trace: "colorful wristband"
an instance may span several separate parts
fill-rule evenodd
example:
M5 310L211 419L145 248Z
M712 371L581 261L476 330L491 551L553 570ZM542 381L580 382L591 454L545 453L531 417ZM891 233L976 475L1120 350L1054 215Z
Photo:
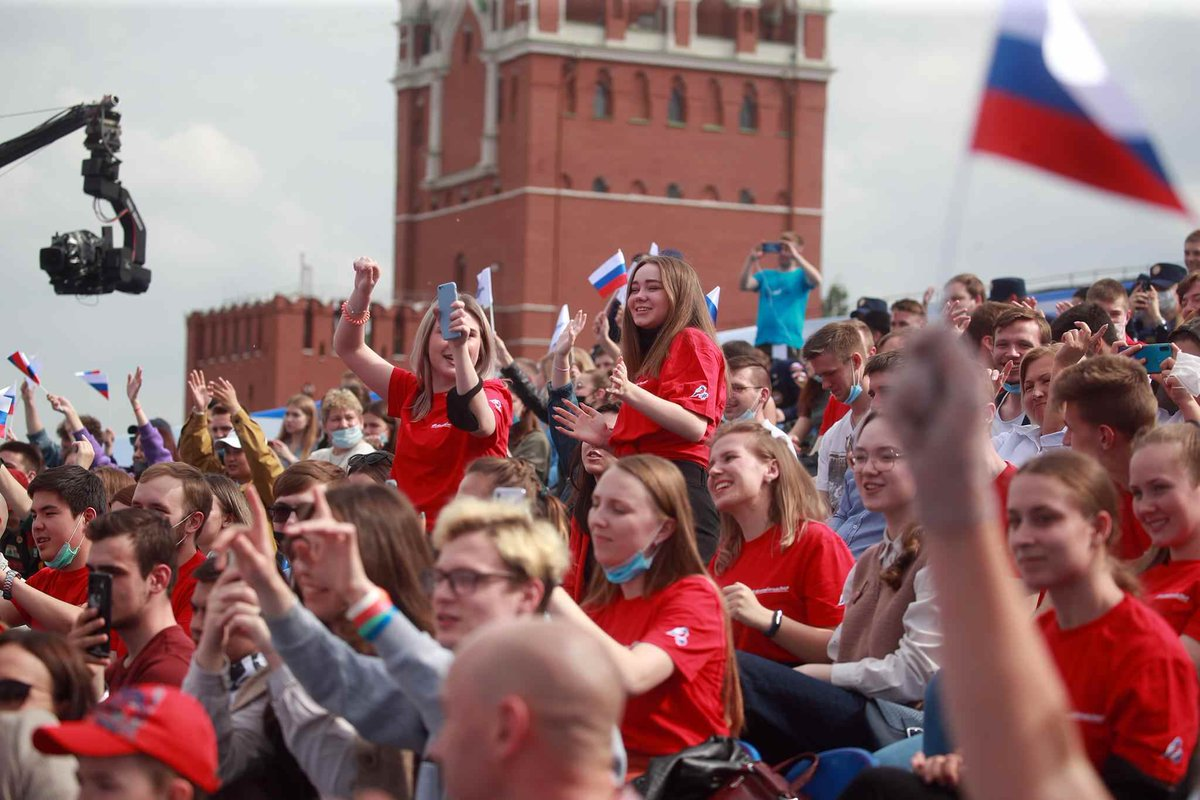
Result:
M382 631L388 625L398 612L395 606L392 605L369 619L362 625L358 627L358 632L361 637L369 642L375 640Z
M361 628L373 619L380 615L385 613L393 605L385 593L380 591L375 601L365 610L354 617L351 621L356 628Z
M378 586L371 586L365 594L357 601L350 606L345 613L345 619L352 621L375 602L378 598L382 591Z

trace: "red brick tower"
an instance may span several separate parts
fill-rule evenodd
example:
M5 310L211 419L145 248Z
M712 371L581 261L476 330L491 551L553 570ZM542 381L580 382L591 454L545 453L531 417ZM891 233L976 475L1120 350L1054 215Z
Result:
M820 265L823 144L827 81L831 73L824 40L830 0L404 0L398 25L395 292L402 313L398 335L407 343L437 284L450 280L473 292L476 272L495 262L496 326L514 350L544 353L560 303L595 312L601 302L585 280L588 273L621 246L628 258L655 243L680 249L700 273L705 290L722 285L721 328L754 324L755 296L735 291L741 266L750 246L792 228L805 237L809 259ZM817 296L809 313L820 313Z

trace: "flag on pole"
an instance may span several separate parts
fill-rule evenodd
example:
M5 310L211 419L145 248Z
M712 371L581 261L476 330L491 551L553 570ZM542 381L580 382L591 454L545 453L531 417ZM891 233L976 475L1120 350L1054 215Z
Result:
M476 298L481 307L488 308L492 307L494 303L492 288L491 276L492 264L477 274L477 287Z
M588 279L591 284L600 294L602 298L606 298L627 284L628 279L624 256L620 249L589 275Z
M1188 213L1151 145L1149 131L1135 108L1114 80L1082 22L1066 0L1006 0L1001 12L998 36L978 116L971 149L1005 157L1133 199Z
M570 318L569 306L565 304L561 306L552 336L550 342L549 350L553 351L557 344L559 339L569 325Z
M96 370L89 370L75 373L76 377L81 378L93 388L105 397L105 399L109 399L109 388L107 376L102 371Z
M659 254L659 248L656 242L652 242L649 249L649 255L656 256Z
M717 286L705 296L706 304L713 322L715 324L717 320L721 288Z
M11 385L4 388L0 393L0 439L4 438L7 432L7 427L9 419L15 407L16 398L15 391Z
M38 367L34 364L34 359L20 351L16 351L8 357L8 360L19 370L36 384L40 386L41 384Z

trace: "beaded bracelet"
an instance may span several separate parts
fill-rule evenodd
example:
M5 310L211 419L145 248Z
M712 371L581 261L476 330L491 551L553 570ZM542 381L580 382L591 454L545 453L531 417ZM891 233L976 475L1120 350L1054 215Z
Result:
M348 301L344 301L341 306L341 310L342 318L346 320L349 324L358 325L365 325L370 318L371 314L369 307L361 313L353 312L348 305Z

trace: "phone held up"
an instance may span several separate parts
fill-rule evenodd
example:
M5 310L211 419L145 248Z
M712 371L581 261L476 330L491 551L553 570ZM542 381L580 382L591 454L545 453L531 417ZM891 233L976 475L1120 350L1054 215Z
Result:
M764 254L771 253L775 253L777 254L782 252L782 243L777 241L775 242L762 242L760 248Z
M525 489L517 487L496 487L493 492L493 500L514 504L521 504L526 500L527 494Z
M1144 364L1149 374L1160 374L1162 370L1162 364L1164 360L1173 357L1173 351L1170 343L1144 344L1139 351L1132 356Z
M88 576L87 606L98 610L101 618L105 621L102 631L106 636L106 642L90 646L87 650L88 654L100 658L106 658L111 652L112 589L112 575L93 571Z
M450 318L452 311L451 306L457 300L458 292L456 283L451 282L438 285L437 289L440 329L443 339L450 341L461 337L461 332L450 333Z

